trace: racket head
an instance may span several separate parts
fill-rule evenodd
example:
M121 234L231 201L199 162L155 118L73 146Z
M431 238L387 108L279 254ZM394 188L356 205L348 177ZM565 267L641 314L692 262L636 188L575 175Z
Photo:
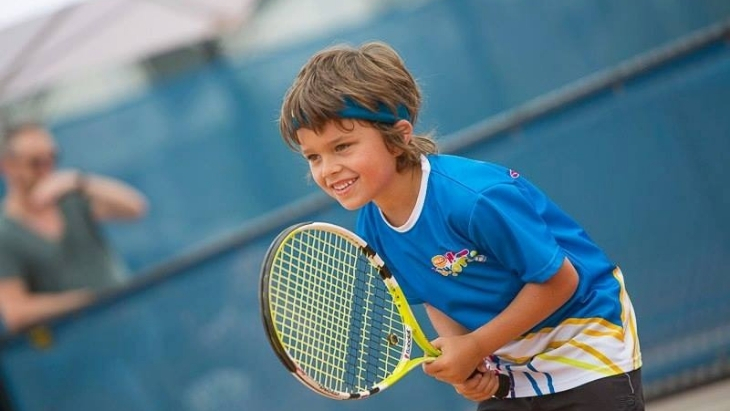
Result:
M319 394L336 399L351 399L364 398L381 391L409 367L413 339L411 326L404 323L384 279L394 280L380 257L360 238L348 230L331 224L315 222L296 224L282 231L273 241L265 255L260 278L260 300L262 317L267 336L275 353L287 369L300 381Z

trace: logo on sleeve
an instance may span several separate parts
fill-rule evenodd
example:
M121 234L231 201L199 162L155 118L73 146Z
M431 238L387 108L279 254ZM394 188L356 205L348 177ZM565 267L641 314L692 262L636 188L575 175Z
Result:
M469 263L474 262L484 262L487 260L486 256L480 254L475 250L464 249L458 252L453 252L449 251L442 255L437 255L431 258L434 270L444 276L458 276Z

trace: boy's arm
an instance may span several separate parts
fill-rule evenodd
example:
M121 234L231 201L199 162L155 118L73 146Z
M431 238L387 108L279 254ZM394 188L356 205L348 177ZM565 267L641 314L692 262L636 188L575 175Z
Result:
M578 286L579 276L570 261L566 258L557 273L544 283L527 283L509 305L498 315L488 323L468 334L443 336L433 341L434 346L442 350L442 355L432 362L423 366L426 373L440 380L453 384L463 383L483 360L504 345L522 335L554 312L570 299Z
M424 304L427 314L432 325L440 337L445 337L463 335L468 333L467 329L434 307L428 304Z
M453 384L456 391L463 396L471 401L480 402L491 398L495 394L499 387L499 380L494 373L487 369L487 365L482 362L477 367L477 373L473 373L463 384ZM440 337L455 336L467 334L468 330L463 326L432 306L425 304L426 311L431 322Z

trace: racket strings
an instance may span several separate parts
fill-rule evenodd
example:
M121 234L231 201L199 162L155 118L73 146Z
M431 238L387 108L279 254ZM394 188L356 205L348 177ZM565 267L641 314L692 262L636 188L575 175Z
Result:
M336 375L344 371L343 359L346 355L344 339L348 331L348 325L343 321L349 314L347 301L341 297L347 295L347 290L340 281L326 281L321 272L333 270L332 261L323 256L308 241L295 237L291 244L287 245L280 259L282 263L281 272L289 275L275 277L281 281L277 288L281 290L277 295L284 308L280 321L282 336L289 341L284 341L302 367L319 371L318 379L329 380L336 378ZM328 351L319 349L319 346L329 347Z
M331 390L343 392L359 392L367 390L391 374L400 361L403 348L403 324L377 268L373 266L358 246L336 234L321 230L307 230L296 233L282 246L271 271L270 284L271 305L277 330L284 346L307 375Z

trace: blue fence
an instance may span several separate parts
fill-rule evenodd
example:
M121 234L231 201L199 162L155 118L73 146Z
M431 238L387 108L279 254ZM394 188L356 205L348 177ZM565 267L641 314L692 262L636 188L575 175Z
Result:
M80 118L59 120L53 128L59 138L66 163L120 177L142 189L150 198L151 214L142 224L110 228L113 239L135 271L166 260L218 235L236 229L250 219L316 190L315 186L306 184L304 163L296 160L282 143L274 122L278 115L281 97L300 67L311 54L322 47L343 40L354 44L373 39L387 40L401 52L423 87L426 100L418 129L447 136L495 114L730 16L730 3L724 0L659 0L639 3L628 0L563 0L540 6L528 0L454 0L430 2L418 9L391 12L373 23L291 48L233 61L223 61L169 80L136 97Z
M0 374L14 410L218 410L249 409L358 410L402 407L465 410L474 408L450 388L415 372L396 387L366 401L340 403L320 398L289 377L266 343L259 318L257 296L259 267L264 251L278 229L292 221L279 214L258 232L245 223L317 191L304 183L304 168L279 140L273 122L280 94L303 59L324 41L235 66L220 64L175 80L118 108L56 126L64 147L79 147L65 158L71 162L123 177L140 186L152 196L153 215L138 228L113 228L112 234L136 266L144 268L247 227L256 234L237 238L235 247L206 247L201 258L157 270L134 287L84 311L27 334L4 340L0 354ZM730 278L725 267L730 254L730 190L727 183L730 121L724 114L730 104L730 48L721 38L687 55L507 131L459 149L458 153L511 166L538 184L574 216L622 267L637 311L645 362L644 373L649 392L680 385L671 377L700 369L727 369L730 352ZM405 15L385 18L376 26L340 35L354 43L377 35L403 50L429 95L422 128L438 127L449 144L464 127L537 96L730 14L727 2L659 2L633 8L628 21L621 2L564 2L560 8L541 11L545 18L533 23L520 13L527 2L437 2ZM329 201L314 201L310 211L291 219L325 220L351 226L354 216ZM519 58L490 51L501 38L505 52L513 36L528 64L516 64ZM609 38L595 33L610 25L628 39L620 45L600 47ZM555 52L535 60L537 51L520 49L541 36ZM424 40L435 42L433 57L419 50ZM642 32L650 21L662 29L648 38ZM582 55L581 61L557 70L559 62ZM406 37L397 26L406 18L411 31ZM567 29L574 44L557 45ZM493 25L479 26L475 15L489 20ZM457 56L468 62L450 67ZM518 21L522 31L503 22Z

